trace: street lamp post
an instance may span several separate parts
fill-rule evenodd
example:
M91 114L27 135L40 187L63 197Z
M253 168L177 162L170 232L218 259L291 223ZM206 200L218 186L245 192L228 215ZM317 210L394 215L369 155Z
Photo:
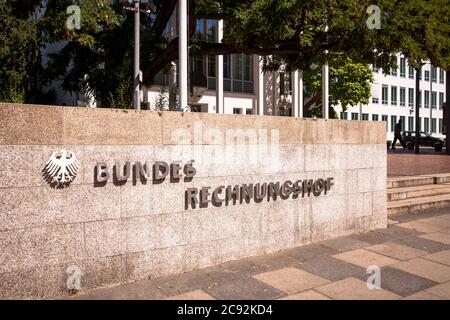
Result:
M141 110L140 91L140 48L140 0L134 0L134 61L133 84L133 106L135 110Z

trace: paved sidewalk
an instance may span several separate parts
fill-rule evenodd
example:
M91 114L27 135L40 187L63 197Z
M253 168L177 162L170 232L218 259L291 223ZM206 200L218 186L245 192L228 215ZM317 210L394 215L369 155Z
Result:
M404 150L400 147L395 150L389 150L387 156L387 168L388 176L405 176L416 175L433 174L450 172L450 155L443 151L441 152L436 152L432 149L421 149L419 155L415 155L414 151Z
M354 235L278 252L274 254L249 258L179 275L135 282L110 288L104 288L76 295L71 299L306 299L450 299L450 208L424 211L420 213L395 216L395 221L391 221L388 229L358 235ZM378 265L381 269L381 289L368 290L366 268L371 265Z

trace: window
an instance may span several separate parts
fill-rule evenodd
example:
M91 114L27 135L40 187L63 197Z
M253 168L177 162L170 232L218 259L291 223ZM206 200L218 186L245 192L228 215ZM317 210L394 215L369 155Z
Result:
M241 114L241 109L239 108L233 108L233 114Z
M422 69L420 69L418 73L418 76L419 80L422 80Z
M413 107L414 105L414 90L413 88L409 88L408 91L408 103L409 107Z
M437 107L437 92L433 91L431 97L431 105L433 109L436 109Z
M415 72L414 67L410 66L409 67L409 79L414 79L414 74Z
M388 87L387 85L383 85L382 88L382 104L387 105L388 103Z
M386 124L386 133L388 130L388 115L382 115L382 122L383 120Z
M372 121L378 121L379 119L379 118L378 114L372 114Z
M224 91L240 92L249 93L254 93L253 82L253 57L248 55L240 54L234 54L232 55L224 55ZM215 70L214 73L214 77L208 79L208 83L213 82L215 88ZM215 62L214 64L214 70L215 68Z
M439 119L439 133L441 133L442 135L443 131L443 119Z
M429 118L425 117L424 120L424 130L425 132L429 132Z
M401 87L400 90L400 106L405 106L406 104L406 88Z
M340 119L343 120L348 120L348 113L346 112L341 112L340 115Z
M422 106L422 90L419 90L419 108L423 107Z
M406 61L404 57L400 58L400 77L406 77Z
M425 70L425 74L424 79L425 81L429 81L430 79L430 72L427 70Z
M379 85L378 83L374 83L372 86L372 103L377 104L379 103Z
M362 116L362 120L366 121L369 120L369 114L365 113L363 113Z
M375 65L377 64L373 64L372 66L372 70L374 73L378 73L379 72L379 68Z
M391 86L391 105L397 105L397 86Z
M414 117L410 116L408 118L408 130L410 131L414 131Z
M436 133L437 131L437 123L435 118L432 118L431 121L431 131L432 133Z
M437 80L437 67L433 66L431 66L431 78L432 82L435 82L436 84Z
M424 101L424 106L425 108L429 108L430 104L429 101L430 103L429 99L430 101L430 94L429 90L425 90Z
M445 73L443 69L439 69L439 83L444 84Z
M391 72L390 72L392 76L397 76L397 68L391 68Z
M422 129L422 117L419 117L419 121L418 126L420 128L418 128L420 132Z
M445 93L441 92L439 94L439 109L443 109L442 108L444 101L444 94Z
M397 123L397 116L393 115L391 115L391 132L394 132L395 128L395 124Z
M405 131L406 125L406 117L404 116L400 116L400 120L402 121L401 127L401 131Z
M357 113L351 113L351 120L358 120L359 118L359 114Z
M248 115L252 115L253 114L253 110L251 109L246 109L246 114Z

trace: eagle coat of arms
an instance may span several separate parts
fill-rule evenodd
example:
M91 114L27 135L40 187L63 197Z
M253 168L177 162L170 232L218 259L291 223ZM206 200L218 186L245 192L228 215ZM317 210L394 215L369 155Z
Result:
M64 150L60 150L52 153L51 157L46 164L43 170L44 178L51 186L59 188L63 188L69 185L75 178L80 165L74 153L70 151Z

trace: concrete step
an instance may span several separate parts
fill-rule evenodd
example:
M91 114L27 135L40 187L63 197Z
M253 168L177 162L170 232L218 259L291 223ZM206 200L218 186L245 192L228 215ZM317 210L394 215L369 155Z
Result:
M417 198L412 198L403 200L391 201L387 203L388 211L388 215L391 216L396 214L407 213L414 213L418 211L427 209L432 208L438 208L450 206L450 194L445 194L421 197Z
M435 180L433 176L401 176L403 177L398 177L388 178L387 181L387 187L388 189L397 188L401 188L413 186L417 186L434 184Z
M446 194L450 194L450 184L435 184L414 186L399 188L393 188L387 190L387 196L388 202L413 198L424 197L436 195Z

